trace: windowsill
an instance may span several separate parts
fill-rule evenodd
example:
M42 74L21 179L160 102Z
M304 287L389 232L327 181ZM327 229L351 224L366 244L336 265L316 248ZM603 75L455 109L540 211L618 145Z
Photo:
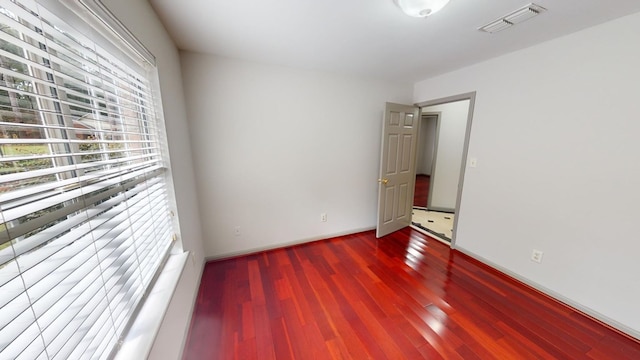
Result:
M153 344L180 278L186 263L189 256L189 252L184 252L177 254L171 254L168 258L165 265L152 288L122 343L120 350L115 355L114 360L146 359L151 351Z

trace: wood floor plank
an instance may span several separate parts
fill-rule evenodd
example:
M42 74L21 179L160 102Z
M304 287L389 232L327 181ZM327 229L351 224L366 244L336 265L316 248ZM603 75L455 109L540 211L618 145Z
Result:
M414 196L414 201L412 205L422 207L427 207L428 201L428 196L430 177L429 175L416 175L415 187Z
M276 343L272 335L271 320L264 304L255 304L253 313L255 326L254 324L256 335L256 348L258 356L263 359L275 359ZM283 334L275 332L275 337L280 345L282 341ZM223 356L220 358L232 358ZM222 349L227 345L223 344Z
M216 359L640 359L640 342L616 331L439 242L411 229L404 229L379 239L371 231L207 263L204 270L183 356L185 360Z

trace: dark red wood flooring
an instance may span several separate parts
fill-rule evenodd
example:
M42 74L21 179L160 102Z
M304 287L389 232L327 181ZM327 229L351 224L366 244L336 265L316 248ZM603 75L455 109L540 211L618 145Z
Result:
M372 231L209 263L205 267L183 359L467 359L640 359L640 344L460 253L411 229L404 229L378 240Z
M429 186L430 176L428 175L416 175L415 189L414 196L414 200L413 205L420 207L427 207L428 199Z

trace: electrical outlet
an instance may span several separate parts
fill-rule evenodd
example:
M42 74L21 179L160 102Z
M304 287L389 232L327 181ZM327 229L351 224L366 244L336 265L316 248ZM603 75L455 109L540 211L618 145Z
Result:
M320 217L320 221L323 222L327 222L327 214L325 213L321 213Z
M531 260L535 262L540 263L542 262L543 252L539 250L535 250L535 249L532 251Z
M241 234L241 230L239 226L238 226L234 228L234 235L236 236L240 236Z

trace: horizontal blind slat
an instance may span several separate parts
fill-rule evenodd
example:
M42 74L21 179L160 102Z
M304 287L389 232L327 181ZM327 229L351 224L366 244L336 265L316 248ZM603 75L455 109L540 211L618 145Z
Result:
M161 168L151 162L149 166L135 169L129 172L115 172L97 179L93 182L87 183L80 187L69 190L62 190L51 196L35 202L31 202L18 207L10 208L3 206L3 210L4 220L7 222L18 219L28 214L36 212L59 204L66 203L72 200L87 196L94 192L98 192L111 187L120 185L121 183L131 179L155 172ZM68 214L73 211L65 209L64 213ZM78 206L84 207L85 203ZM53 218L52 215L47 218Z
M77 31L73 26L79 20L67 21L57 16L76 17L71 12L51 3L28 0L11 0L0 4L0 109L0 216L3 220L0 231L0 353L16 359L55 359L106 358L117 344L172 243L172 223L163 156L166 136L157 116L152 84L147 75L139 73L148 65L139 66L106 51L103 45L119 54L117 47L89 38L99 33Z

